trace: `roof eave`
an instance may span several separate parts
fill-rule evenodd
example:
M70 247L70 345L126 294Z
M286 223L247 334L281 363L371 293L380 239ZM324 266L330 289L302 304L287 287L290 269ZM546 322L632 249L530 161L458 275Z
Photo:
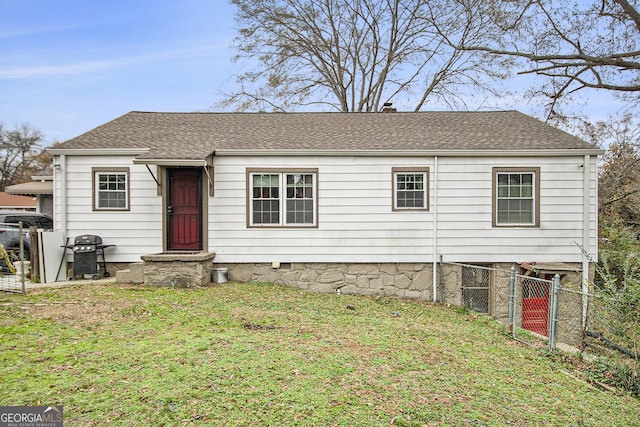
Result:
M539 149L517 150L306 150L302 149L294 150L270 149L216 149L213 155L222 156L342 156L401 157L432 157L436 156L449 157L510 157L514 156L535 157L582 156L586 155L593 156L601 155L606 152L601 149Z
M12 185L5 188L5 192L9 194L20 195L24 195L31 196L53 194L53 181L44 181L42 182L33 181L25 183Z
M136 158L132 160L134 164L152 165L165 166L172 166L201 167L205 167L211 164L205 159L183 159L145 158Z

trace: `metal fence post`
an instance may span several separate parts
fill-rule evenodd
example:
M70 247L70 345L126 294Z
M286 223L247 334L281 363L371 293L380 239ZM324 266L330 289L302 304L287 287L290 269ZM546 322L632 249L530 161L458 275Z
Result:
M554 350L556 346L557 335L558 321L558 296L560 284L560 275L556 274L552 280L551 289L550 308L549 312L550 316L549 329L549 349Z
M26 294L25 279L24 253L24 243L23 226L23 222L19 220L18 226L19 224L19 256L20 264L21 288L22 294Z
M515 289L516 289L515 285L516 273L515 266L512 266L510 271L509 292L509 324L511 328L514 339L516 335L515 320Z

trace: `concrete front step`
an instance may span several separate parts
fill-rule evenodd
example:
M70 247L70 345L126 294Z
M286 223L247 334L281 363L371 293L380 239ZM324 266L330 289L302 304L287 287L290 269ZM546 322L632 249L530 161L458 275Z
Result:
M116 283L144 283L144 262L137 262L129 265L129 269L122 270L116 271Z

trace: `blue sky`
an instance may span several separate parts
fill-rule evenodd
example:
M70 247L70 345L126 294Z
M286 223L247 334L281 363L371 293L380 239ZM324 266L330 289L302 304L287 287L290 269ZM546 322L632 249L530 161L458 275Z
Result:
M227 0L0 0L0 121L7 130L26 122L44 133L45 145L72 138L130 111L210 111L222 98L222 93L232 91L238 66L230 60L234 53L230 46L235 35L233 9ZM595 119L602 119L622 105L606 94L593 92L583 99ZM528 114L537 113L532 106L513 99L502 98L483 103L491 109L517 109ZM402 110L402 101L396 105Z
M69 139L132 110L153 111L206 111L220 99L220 92L233 81L234 64L230 60L233 53L230 47L234 34L233 10L226 0L0 0L0 120L6 130L24 122L44 133L47 143Z

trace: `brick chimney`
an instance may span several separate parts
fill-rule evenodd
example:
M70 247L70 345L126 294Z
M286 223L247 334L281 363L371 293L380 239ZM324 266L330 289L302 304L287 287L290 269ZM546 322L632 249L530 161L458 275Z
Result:
M385 102L381 111L383 113L392 113L397 112L397 109L392 107L393 104L390 102Z

